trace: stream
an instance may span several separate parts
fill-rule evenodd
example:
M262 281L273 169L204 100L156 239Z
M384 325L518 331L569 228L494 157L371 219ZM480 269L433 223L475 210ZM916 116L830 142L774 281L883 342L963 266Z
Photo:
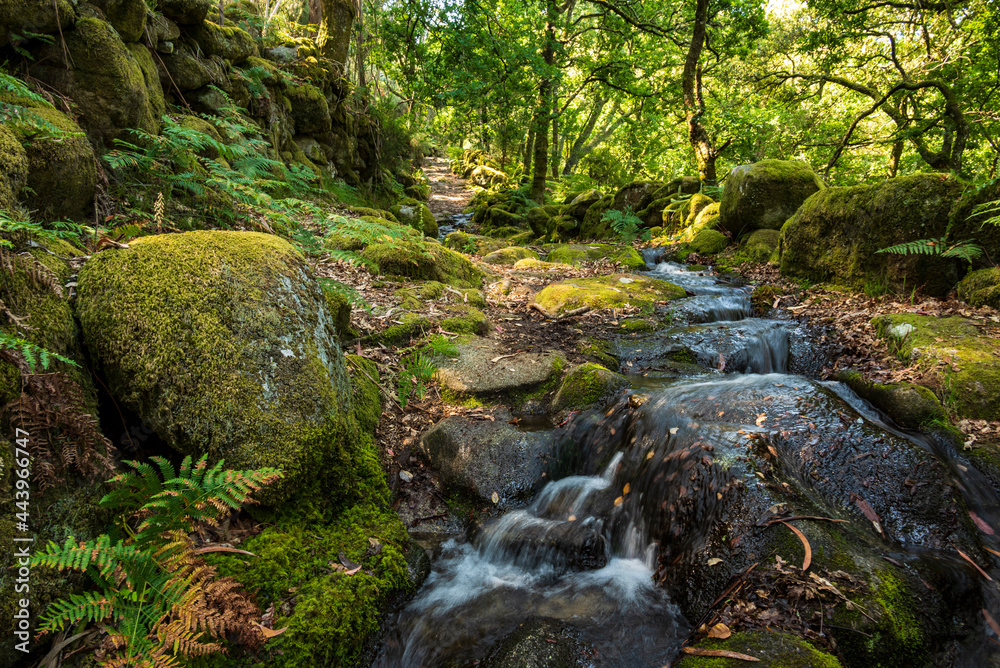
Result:
M697 620L681 611L704 611L735 576L755 562L773 562L775 529L764 531L762 522L785 502L799 515L816 515L850 521L850 555L866 575L888 565L885 556L934 589L925 605L940 611L943 643L936 647L952 666L997 665L996 645L987 640L981 608L1000 618L997 590L958 555L957 546L995 577L1000 576L984 546L1000 551L997 536L975 530L969 511L991 527L1000 527L997 497L993 486L943 440L902 431L841 383L814 380L824 360L809 331L791 318L752 318L750 287L728 284L711 270L695 271L647 256L648 274L683 286L691 296L669 304L670 326L653 334L615 342L622 372L633 382L633 392L606 410L583 412L562 428L549 430L554 458L548 484L524 507L512 510L473 533L427 543L433 570L413 599L392 618L373 665L381 667L499 665L506 635L536 627L549 643L572 647L572 659L557 665L661 667L675 660Z

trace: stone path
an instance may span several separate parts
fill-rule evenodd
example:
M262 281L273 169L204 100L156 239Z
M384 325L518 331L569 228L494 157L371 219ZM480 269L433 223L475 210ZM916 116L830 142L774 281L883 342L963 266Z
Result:
M469 203L474 194L467 181L453 174L450 170L450 161L446 158L428 158L424 167L424 173L431 188L428 205L435 218L439 220L448 216L462 213Z

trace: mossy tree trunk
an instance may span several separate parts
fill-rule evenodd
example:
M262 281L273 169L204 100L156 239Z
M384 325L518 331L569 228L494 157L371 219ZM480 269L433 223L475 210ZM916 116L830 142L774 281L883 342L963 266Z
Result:
M534 128L535 135L533 176L531 190L531 198L540 204L544 202L548 162L549 127L552 120L552 103L555 85L555 80L553 72L555 60L556 39L555 35L556 25L559 10L554 0L546 0L546 21L545 38L542 54L545 65L544 77L539 87L539 103L535 113Z
M709 0L697 0L694 25L682 77L683 98L689 133L689 141L695 154L700 178L703 184L713 186L717 184L716 161L721 149L717 149L711 136L701 122L705 109L702 91L700 57L707 39L707 30L709 18Z
M317 8L319 15L319 28L316 38L316 43L321 49L324 56L340 64L345 70L349 51L351 34L354 21L357 17L357 9L353 0L317 0L315 8L312 0L310 0L310 19Z

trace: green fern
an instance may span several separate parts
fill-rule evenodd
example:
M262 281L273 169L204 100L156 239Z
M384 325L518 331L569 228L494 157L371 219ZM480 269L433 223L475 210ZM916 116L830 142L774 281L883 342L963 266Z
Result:
M39 106L45 108L52 108L52 104L44 97L36 93L21 80L6 72L7 63L0 66L0 124L10 125L28 134L52 137L60 137L69 136L74 134L61 129L50 123L36 113L32 111L31 106Z
M40 364L43 370L48 370L53 361L58 361L75 367L79 366L75 361L57 353L48 350L7 332L0 331L0 348L17 351L21 354L28 366L30 373L34 373L36 368Z
M437 368L430 359L421 350L405 358L403 368L398 377L398 392L400 406L405 407L409 402L410 398L414 396L420 401L426 393L426 384L431 381Z
M62 545L52 542L31 557L31 565L86 573L97 589L52 602L40 618L40 632L57 632L84 622L99 624L109 632L123 656L106 657L105 664L151 666L176 665L175 657L221 650L220 644L206 641L205 637L223 637L240 624L252 629L251 619L236 621L219 608L221 597L230 596L225 604L242 605L246 611L256 607L232 591L231 583L214 580L214 569L199 560L188 535L198 523L216 523L220 515L250 502L251 494L282 476L281 471L266 468L246 471L225 470L223 460L209 468L205 455L195 464L188 455L177 469L166 459L153 457L154 464L126 461L131 470L109 480L119 487L104 497L99 504L118 511L128 537L116 540L106 533L91 541L79 542L70 536Z
M625 243L631 244L639 235L639 230L642 224L642 220L632 212L631 207L626 207L622 210L609 209L603 213L601 220L610 224L613 229ZM648 235L648 231L643 234Z
M934 255L946 258L953 258L971 262L982 255L983 249L971 240L956 242L948 242L946 234L938 239L923 239L899 244L876 251L880 253L887 253L901 255Z

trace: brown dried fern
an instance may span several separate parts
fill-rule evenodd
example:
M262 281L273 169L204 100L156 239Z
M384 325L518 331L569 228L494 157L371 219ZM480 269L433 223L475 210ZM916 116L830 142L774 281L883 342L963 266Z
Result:
M116 473L115 460L116 448L100 431L97 420L87 411L81 386L65 373L31 374L22 372L23 385L20 397L8 405L11 423L31 434L29 445L34 461L35 474L40 491L66 481L67 474L74 471L87 478L108 477ZM0 352L0 358L9 359L18 355L10 350Z

